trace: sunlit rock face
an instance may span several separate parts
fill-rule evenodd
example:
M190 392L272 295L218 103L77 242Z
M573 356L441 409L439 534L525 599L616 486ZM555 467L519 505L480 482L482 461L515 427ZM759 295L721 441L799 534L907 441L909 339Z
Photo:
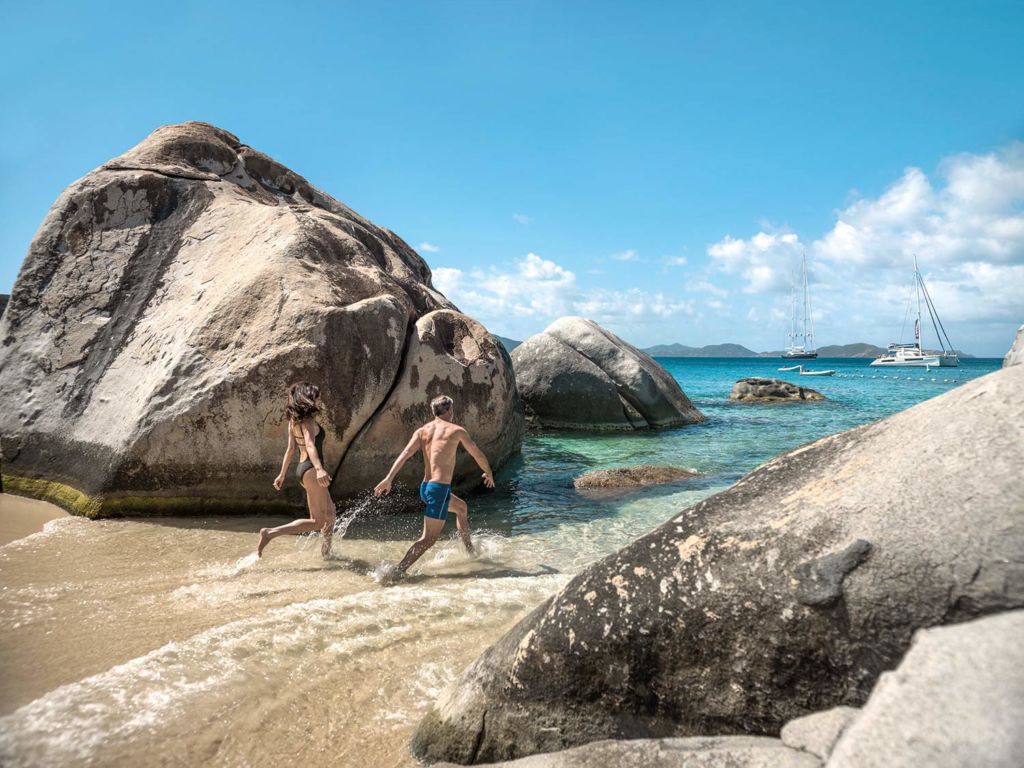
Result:
M0 428L6 489L51 499L79 513L244 511L283 507L302 498L296 483L279 495L271 488L285 445L284 403L288 384L305 379L320 385L325 407L318 418L326 431L325 466L334 474L333 493L342 497L363 493L370 478L387 472L384 456L400 451L396 436L429 419L428 397L442 391L456 399L462 419L497 466L519 448L524 422L508 355L480 324L465 316L432 287L428 265L397 235L372 223L226 131L202 122L161 127L138 145L69 186L52 207L33 240L0 325ZM347 456L355 449L380 465L353 467ZM472 486L480 475L461 466L457 481Z
M814 711L863 704L881 674L899 664L917 629L957 622L1024 606L1024 400L1024 367L1012 365L888 418L816 441L766 463L723 492L691 506L625 548L588 567L483 654L442 695L422 721L413 741L415 753L424 759L482 763L559 750L597 740L750 733L776 736L785 722Z

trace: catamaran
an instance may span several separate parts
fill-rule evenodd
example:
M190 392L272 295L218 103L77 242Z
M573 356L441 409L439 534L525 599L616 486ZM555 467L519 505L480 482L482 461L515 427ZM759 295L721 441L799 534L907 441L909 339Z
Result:
M914 321L914 342L909 344L901 343L891 343L884 354L872 361L869 365L879 367L958 367L958 357L945 331L918 267L915 255L914 264L914 288L908 297L907 316L909 316L916 294L916 317ZM941 349L941 353L926 352L922 346L921 320L922 314L922 296Z
M791 290L791 320L790 331L788 335L788 344L782 355L783 359L815 359L818 355L814 345L814 336L809 293L806 255L802 253L803 319L798 331L797 304L795 290L795 285ZM797 345L797 339L801 339L802 343Z

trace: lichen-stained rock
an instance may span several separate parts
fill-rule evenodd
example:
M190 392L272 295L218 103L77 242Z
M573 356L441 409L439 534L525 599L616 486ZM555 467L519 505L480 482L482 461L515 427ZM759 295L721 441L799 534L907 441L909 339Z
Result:
M287 385L306 378L320 385L326 408L319 418L327 432L325 464L335 476L332 492L341 497L365 492L366 473L335 472L348 450L366 440L366 424L388 403L403 372L417 322L440 309L478 335L487 335L432 287L428 265L395 234L378 227L227 132L202 122L161 127L137 146L70 185L52 207L33 240L0 323L0 431L5 490L51 499L74 512L89 514L272 510L303 499L299 487L290 481L281 495L271 488L285 444L283 408ZM521 432L508 357L487 351L476 360L487 367L497 402L488 414L502 423L474 423L478 410L468 409L466 426L484 436L480 446L500 463ZM475 380L452 378L450 395L479 404L483 396ZM438 348L431 364L440 370L451 353Z
M799 386L779 379L759 377L739 379L734 385L729 399L740 401L820 401L826 399L824 395L812 389Z
M453 421L469 427L473 440L486 449L489 461L495 466L502 464L519 449L525 429L522 406L517 394L508 354L501 343L476 321L452 310L439 310L426 315L417 321L397 384L376 415L369 421L343 461L339 473L353 486L368 488L381 479L414 430L432 418L428 402L442 393L454 398ZM456 469L456 491L479 484L481 472L469 454L460 451ZM423 476L422 457L418 454L399 474L397 481L414 492Z
M963 766L984 766L988 768L1019 768L1024 762L1024 665L1024 611L1017 610L951 626L920 631L897 670L882 675L856 722L846 728L831 753L828 768L959 768Z
M1003 367L1008 367L1014 365L1024 364L1024 324L1018 330L1011 348L1004 358Z
M573 485L577 490L631 489L652 485L672 483L697 476L697 472L679 467L650 465L637 465L590 471L575 479Z
M687 509L622 550L590 566L477 659L442 696L421 722L412 744L418 756L476 763L553 751L595 740L740 733L775 735L786 721L817 710L863 704L879 675L899 663L915 630L1024 606L1024 399L1024 366L1013 366L973 381L889 418L817 441L766 463L725 491Z
M539 427L586 430L665 428L700 422L705 418L692 404L673 377L650 357L592 321L578 317L563 317L552 323L541 333L531 337L513 350L512 358L518 387L532 424Z

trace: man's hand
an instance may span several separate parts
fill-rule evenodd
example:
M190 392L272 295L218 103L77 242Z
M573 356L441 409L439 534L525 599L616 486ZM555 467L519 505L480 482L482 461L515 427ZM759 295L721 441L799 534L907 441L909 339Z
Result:
M391 491L392 481L386 478L374 487L374 493L376 497L386 496Z
M482 476L484 481L484 485L490 489L494 489L495 485L491 472L485 472Z
M330 486L331 480L331 476L322 468L316 471L316 476L317 482L320 486L326 488Z
M273 484L274 488L278 491L280 491L282 486L285 479L284 474L280 474L274 479Z

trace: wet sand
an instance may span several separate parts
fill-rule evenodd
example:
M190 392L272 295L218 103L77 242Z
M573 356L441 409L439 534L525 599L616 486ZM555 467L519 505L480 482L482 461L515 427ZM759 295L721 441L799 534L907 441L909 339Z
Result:
M61 517L68 517L67 513L54 505L41 501L8 494L0 494L0 546L41 531L47 522Z
M409 580L382 588L371 576L382 560L399 560L420 522L411 516L389 537L336 540L334 560L322 561L316 537L283 537L272 542L259 562L253 554L259 527L282 522L259 517L212 520L89 520L66 516L47 523L44 531L0 548L0 765L255 766L305 765L412 766L408 739L427 706L480 652L569 578L537 563L529 537L511 539L481 531L477 538L484 556L470 559L452 537L438 543Z

